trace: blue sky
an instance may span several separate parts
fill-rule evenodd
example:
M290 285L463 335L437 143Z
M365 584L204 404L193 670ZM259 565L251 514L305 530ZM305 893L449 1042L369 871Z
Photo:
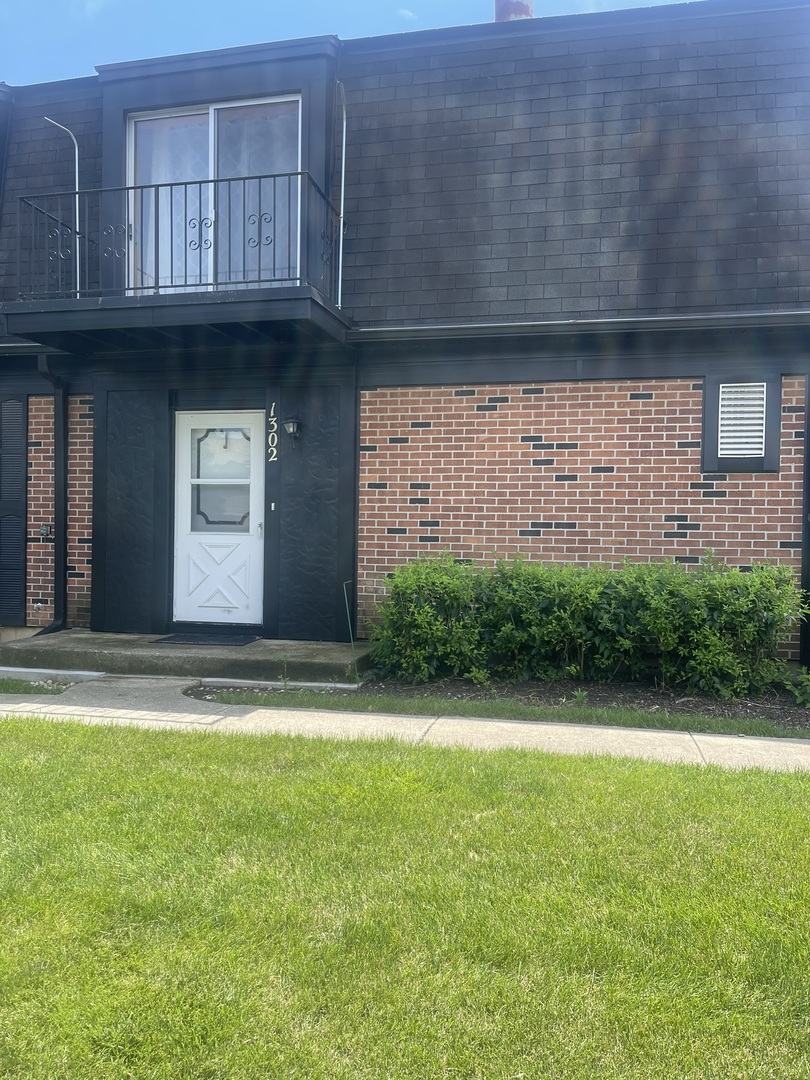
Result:
M492 21L495 0L40 0L29 5L21 0L0 0L0 79L14 86L93 74L97 64L333 33L344 39ZM557 15L656 6L669 0L534 0L534 15Z

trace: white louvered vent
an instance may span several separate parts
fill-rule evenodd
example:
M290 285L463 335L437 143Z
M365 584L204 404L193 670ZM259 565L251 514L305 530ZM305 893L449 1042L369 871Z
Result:
M718 456L722 458L734 458L763 457L765 453L766 383L738 383L719 385L719 411Z

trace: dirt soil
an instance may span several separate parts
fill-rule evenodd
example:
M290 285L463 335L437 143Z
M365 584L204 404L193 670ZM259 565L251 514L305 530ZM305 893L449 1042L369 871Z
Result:
M442 697L448 700L486 701L508 698L528 705L551 707L584 705L595 708L621 707L657 714L697 715L722 718L759 718L795 732L797 737L810 737L810 710L801 707L788 691L774 688L757 697L723 701L701 694L690 694L641 683L622 683L608 684L567 681L543 682L499 683L482 688L464 680L442 680L416 686L389 679L364 684L363 693L406 698ZM224 688L200 686L193 695L211 699ZM323 694L335 694L332 690L324 689ZM233 689L252 690L234 685Z

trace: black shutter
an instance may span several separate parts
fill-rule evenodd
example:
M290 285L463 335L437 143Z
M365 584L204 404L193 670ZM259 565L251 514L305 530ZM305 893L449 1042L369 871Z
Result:
M26 554L26 397L0 398L0 626L25 626Z

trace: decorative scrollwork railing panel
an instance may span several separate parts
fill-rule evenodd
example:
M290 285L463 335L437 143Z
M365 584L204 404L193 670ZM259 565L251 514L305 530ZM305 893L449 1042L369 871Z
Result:
M64 299L110 295L144 295L208 290L240 290L270 286L312 284L331 300L337 296L337 254L338 216L334 207L307 173L283 174L25 196L19 199L18 250L18 283L22 299Z

